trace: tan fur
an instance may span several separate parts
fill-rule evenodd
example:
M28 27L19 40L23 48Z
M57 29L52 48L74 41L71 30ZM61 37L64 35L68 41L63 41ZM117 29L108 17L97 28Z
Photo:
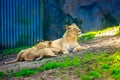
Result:
M40 42L34 46L35 48L39 50L40 49L46 48L50 47L52 42L50 41L42 41L44 42Z
M51 41L44 41L46 42L41 42L34 46L34 47L23 50L19 52L16 59L12 61L8 62L4 62L5 64L12 63L20 61L31 61L37 58L37 60L44 57L45 56L57 56L53 53L54 51L53 49L52 51L51 45ZM48 48L47 49L47 47L48 47ZM39 49L40 49L40 50L39 51Z
M39 60L43 58L44 57L54 57L58 55L55 55L54 50L53 52L52 48L45 48L43 49L42 49L36 52L37 56L38 57L34 60Z
M72 25L68 26L66 26L66 32L64 34L62 38L52 41L52 47L54 47L58 50L56 51L62 51L63 54L67 54L71 51L76 52L79 50L81 50L81 46L79 45L77 40L77 36L81 34L81 30L77 27L77 25L73 23Z

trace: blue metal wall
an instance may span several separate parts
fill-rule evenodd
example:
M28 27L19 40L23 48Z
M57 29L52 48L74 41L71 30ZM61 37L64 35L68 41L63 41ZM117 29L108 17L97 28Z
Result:
M0 0L0 49L12 48L17 47L24 46L28 46L36 44L37 39L38 40L41 40L42 38L42 19L43 5L42 0Z

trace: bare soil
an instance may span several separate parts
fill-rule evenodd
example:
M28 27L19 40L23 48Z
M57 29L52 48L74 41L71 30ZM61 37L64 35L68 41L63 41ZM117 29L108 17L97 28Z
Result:
M81 51L75 53L71 53L67 55L60 55L57 57L50 58L46 58L42 60L38 61L26 62L19 62L11 64L3 64L4 61L8 61L13 60L17 57L16 56L15 54L12 54L8 56L3 57L2 61L1 59L0 62L0 71L6 72L8 70L14 70L16 71L21 69L25 67L30 68L34 68L38 67L42 65L46 62L49 61L53 61L57 59L62 59L64 57L69 56L73 57L77 55L83 55L89 53L104 53L102 52L112 53L118 50L119 52L120 50L120 35L117 36L101 37L93 39L92 41L80 42L80 44L82 47ZM62 70L60 69L54 69L41 72L40 72L37 74L27 77L17 78L13 77L12 80L80 80L79 77L76 76L74 72L75 69L71 69L73 68L71 67L66 69L65 70L61 72L63 73L59 72ZM69 73L67 72L69 69Z

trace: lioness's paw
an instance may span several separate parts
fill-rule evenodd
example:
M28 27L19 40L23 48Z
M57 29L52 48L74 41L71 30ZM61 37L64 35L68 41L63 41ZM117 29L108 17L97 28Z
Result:
M77 52L81 50L82 49L80 45L79 47L74 48L73 51L73 52Z
M62 50L62 53L64 54L68 54L70 53L66 50Z
M74 48L72 52L74 52L74 53L78 51L75 47L75 50Z
M69 54L69 52L67 51L62 54Z

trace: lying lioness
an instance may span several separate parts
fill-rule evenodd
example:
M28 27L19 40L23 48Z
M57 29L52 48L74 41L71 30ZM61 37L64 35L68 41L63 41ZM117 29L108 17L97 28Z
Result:
M8 64L8 63L14 63L14 62L18 62L18 61L32 61L32 60L36 60L36 59L38 60L44 57L46 57L46 56L56 56L54 53L55 52L55 50L51 48L51 42L50 41L41 42L35 46L31 48L28 48L28 49L23 50L18 53L17 58L14 60L9 62L4 62L4 64ZM48 48L45 48L48 47ZM38 48L40 48L38 49ZM41 49L39 50L39 49Z
M68 26L66 26L66 31L63 36L62 38L52 41L52 47L56 47L56 48L58 52L62 51L63 54L67 54L71 51L76 52L79 50L81 50L81 46L79 44L77 40L77 36L81 34L81 31L76 24L73 23L72 25Z
M67 54L71 51L76 52L80 50L81 50L81 46L79 44L77 40L77 36L81 34L81 30L77 27L77 25L73 23L72 25L68 26L66 26L66 31L63 36L62 38L52 41L48 42L50 41L45 42L41 42L34 46L34 47L23 50L19 53L16 59L16 60L8 62L4 62L6 63L10 63L19 61L23 60L26 61L30 61L36 59L38 60L45 56L56 56L55 53L63 51L62 52L63 54Z

